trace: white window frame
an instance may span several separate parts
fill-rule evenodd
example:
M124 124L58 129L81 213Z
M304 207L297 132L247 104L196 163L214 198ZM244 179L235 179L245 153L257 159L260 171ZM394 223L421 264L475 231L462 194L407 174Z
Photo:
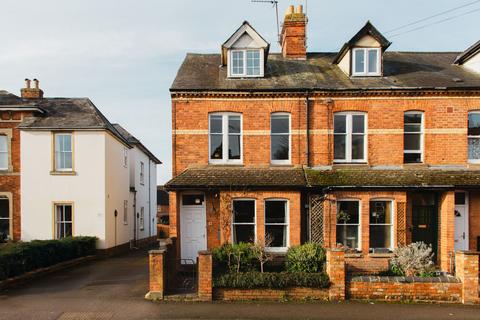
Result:
M140 184L142 184L143 185L145 181L145 166L144 162L141 161L140 164Z
M335 243L337 239L337 230L336 226L339 225L338 222L338 217L337 219L339 207L338 203L341 202L358 202L359 212L358 211L359 218L358 225L356 224L349 224L345 223L341 224L340 225L350 226L348 225L354 226L358 226L358 244L357 248L349 248L360 252L362 251L362 201L358 199L350 199L346 198L348 199L338 199L336 200L335 231Z
M260 48L257 49L253 48L247 48L243 49L233 49L229 50L228 55L228 78L249 78L264 77L264 50ZM259 51L260 67L260 73L257 75L247 75L247 51ZM243 73L233 73L233 52L241 52L243 57Z
M0 135L0 139L5 139L5 142L6 150L1 150L0 148L0 156L5 156L6 158L6 162L5 160L6 166L7 167L0 167L0 170L9 170L9 161L10 163L9 156L10 158L9 151L9 138L7 135L1 134Z
M54 138L53 136L54 144L54 171L57 172L69 172L73 171L74 163L74 140L73 135L74 134L70 133L58 132L60 133L54 133ZM70 151L58 151L60 153L70 153L71 155L71 167L69 168L59 168L59 165L57 161L57 138L59 136L69 136L71 140L70 143L71 148Z
M370 48L364 47L362 48L354 48L352 51L352 72L353 76L380 76L381 74L381 61L382 57L381 56L382 53L380 48ZM368 52L370 51L377 51L377 72L369 72L369 59ZM359 52L357 51L361 51L363 52L364 60L364 70L361 72L357 72L356 69L356 52Z
M480 114L480 111L469 111L467 115L467 154L468 162L471 163L476 164L480 163L480 159L470 159L469 157L470 151L469 153L468 140L471 139L479 139L480 141L480 135L468 135L468 118L470 114Z
M257 240L257 203L256 199L252 198L236 198L232 200L231 207L232 205L231 220L232 230L230 238L231 238L231 243L235 245L234 238L234 230L236 225L253 225L254 229L254 242L258 241ZM236 201L253 201L254 203L254 220L253 224L251 223L235 223L234 220L234 214L233 210L234 206L234 202L238 202Z
M383 224L371 223L369 218L369 239L370 241L370 226L374 225L375 226L390 226L391 230L390 238L390 248L384 248L386 249L390 249L388 250L393 251L395 247L394 238L395 240L395 218L396 220L395 213L395 209L396 203L393 199L383 198L374 198L369 200L369 217L370 217L371 202L390 202L391 204L391 223L389 224ZM369 245L369 249L376 249L371 247L370 248L370 243ZM378 249L382 249L380 248L375 248Z
M291 158L292 138L291 119L291 115L290 113L282 112L276 112L271 114L270 121L270 156L271 164L282 165L286 165L291 164ZM273 158L272 147L272 136L286 136L284 135L288 135L289 143L288 147L289 149L288 159L286 160L274 160ZM288 134L282 133L273 133L272 130L272 124L273 118L276 116L288 116L288 123L289 121L288 128Z
M123 221L124 225L128 225L128 200L124 200L124 204Z
M420 134L420 151L416 150L406 150L404 145L404 151L402 152L409 154L416 154L420 153L421 158L420 156L421 161L418 163L423 163L424 161L424 131L425 133L424 125L425 120L424 122L425 115L424 117L424 112L420 111L408 111L404 112L404 127L405 125L405 115L410 114L417 114L421 115L421 119L420 132L409 132L405 131L405 126L404 128L404 132L403 136L405 137L406 134ZM406 163L404 160L404 163L408 164L412 164L410 163Z
M267 198L269 199L264 199L264 238L266 235L267 225L271 225L274 226L276 225L281 226L285 226L286 228L286 247L266 247L265 249L270 252L278 252L282 253L287 251L290 246L290 202L288 199L276 198ZM271 202L269 201L274 202L272 201L284 202L286 203L285 214L285 223L266 223L266 202Z
M208 133L208 156L210 164L243 164L243 117L241 113L223 112L221 113L210 113L208 117L208 124L209 128ZM238 134L240 137L240 159L228 159L229 142L228 121L229 116L240 116L240 133ZM211 137L210 118L213 116L222 116L222 159L212 159L211 156L212 151L211 148Z
M334 159L334 163L367 163L368 155L368 114L365 112L335 112L333 118L334 123L333 128L333 135L345 135L346 137L345 143L346 147L345 154L345 159ZM364 115L364 134L363 132L364 140L364 159L352 159L352 135L360 135L362 134L352 132L353 115ZM346 133L335 133L335 115L346 115ZM333 147L334 152L333 157L335 157L335 145Z
M139 230L142 231L145 229L145 224L144 213L145 211L143 205L140 209L139 226Z
M73 203L67 203L57 202L59 203L54 203L54 235L55 239L61 239L66 237L60 237L59 234L59 224L65 231L65 225L70 224L71 226L71 236L74 236L74 208ZM71 207L71 220L64 220L65 218L65 207L68 207L67 206ZM63 208L61 220L58 220L57 210L61 207Z

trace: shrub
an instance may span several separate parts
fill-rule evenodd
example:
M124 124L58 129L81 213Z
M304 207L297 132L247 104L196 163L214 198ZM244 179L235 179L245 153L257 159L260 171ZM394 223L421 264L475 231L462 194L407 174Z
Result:
M434 268L433 257L434 255L431 247L422 242L417 242L406 246L399 247L394 250L394 255L390 262L391 271L396 275L403 276L429 276L433 274Z
M213 285L218 288L226 288L249 289L259 288L282 289L292 287L300 287L325 288L329 287L329 277L324 273L289 273L285 272L275 273L265 272L263 273L255 271L254 272L236 273L227 273L215 278Z
M33 270L46 267L65 261L89 255L95 254L96 242L96 237L77 237L73 238L67 238L59 240L36 240L29 242L25 242L13 243L0 247L0 281L8 278L17 276Z
M254 254L253 245L249 243L240 243L238 244L226 244L218 248L214 249L212 253L214 266L214 270L216 273L235 272L243 272L255 270L258 264Z
M287 271L292 272L297 272L312 273L323 272L326 260L326 256L325 249L320 245L313 243L307 243L302 245L294 247L289 248L287 252L286 259L286 267Z

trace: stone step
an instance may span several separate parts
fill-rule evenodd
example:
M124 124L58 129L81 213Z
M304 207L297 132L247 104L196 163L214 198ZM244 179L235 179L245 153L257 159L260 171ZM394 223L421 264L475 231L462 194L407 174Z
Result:
M164 297L164 301L186 302L196 302L201 301L196 293L191 293L189 294L179 294L165 295Z

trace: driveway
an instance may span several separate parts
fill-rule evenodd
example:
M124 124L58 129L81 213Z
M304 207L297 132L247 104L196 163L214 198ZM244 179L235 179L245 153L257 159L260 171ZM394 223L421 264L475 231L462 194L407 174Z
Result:
M480 307L453 305L400 304L336 303L184 303L155 303L144 300L143 297L147 291L148 276L147 251L137 251L122 256L96 261L51 275L32 282L23 287L0 293L0 319L11 320L45 319L76 320L141 319L279 319L366 319L370 320L393 319L480 319Z

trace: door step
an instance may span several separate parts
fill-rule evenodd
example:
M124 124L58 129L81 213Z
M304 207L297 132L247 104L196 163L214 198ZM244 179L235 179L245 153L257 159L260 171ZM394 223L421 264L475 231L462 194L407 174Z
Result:
M165 295L164 297L164 301L186 302L196 302L201 301L196 293L192 293L190 294L181 294Z

